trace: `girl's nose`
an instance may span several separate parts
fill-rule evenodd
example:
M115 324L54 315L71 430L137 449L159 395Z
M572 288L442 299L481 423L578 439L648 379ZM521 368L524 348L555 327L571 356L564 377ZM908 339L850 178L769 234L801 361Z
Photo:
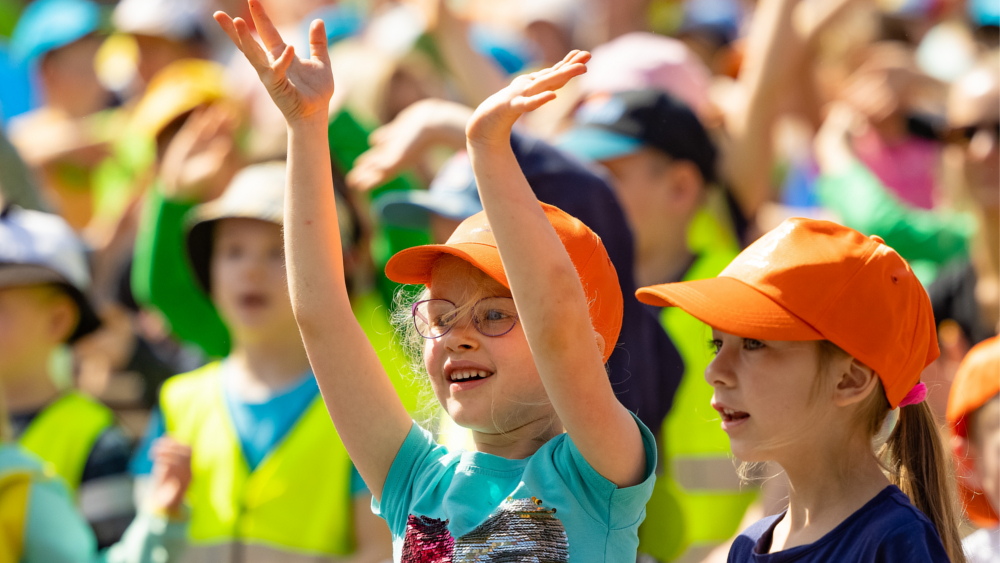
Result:
M471 351L479 348L481 335L473 325L471 319L467 318L463 318L458 321L446 334L441 337L446 348L450 351Z
M705 380L714 387L730 387L734 386L736 381L735 374L732 368L732 359L726 351L724 346L707 367L705 373Z

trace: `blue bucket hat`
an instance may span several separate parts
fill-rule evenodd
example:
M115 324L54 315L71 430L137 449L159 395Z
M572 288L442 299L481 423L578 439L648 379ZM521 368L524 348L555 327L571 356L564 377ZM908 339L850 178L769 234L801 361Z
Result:
M101 10L97 4L89 0L39 0L28 5L22 14L12 34L10 45L10 51L13 59L20 62L32 62L49 52L74 42L98 30L101 23Z

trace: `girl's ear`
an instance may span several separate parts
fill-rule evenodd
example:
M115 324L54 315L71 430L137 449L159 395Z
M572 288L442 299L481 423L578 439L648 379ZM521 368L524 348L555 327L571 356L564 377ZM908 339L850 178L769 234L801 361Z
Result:
M878 377L874 370L856 359L848 357L842 368L836 372L837 382L834 392L834 401L837 406L846 406L860 402L866 399L875 387L878 381Z

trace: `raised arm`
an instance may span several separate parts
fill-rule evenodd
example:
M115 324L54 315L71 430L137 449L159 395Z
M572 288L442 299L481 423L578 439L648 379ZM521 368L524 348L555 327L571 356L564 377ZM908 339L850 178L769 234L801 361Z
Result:
M552 68L521 77L480 105L469 122L467 132L469 153L478 187L532 354L549 397L564 426L587 461L604 477L620 486L632 486L643 481L646 460L640 432L630 413L617 401L603 365L602 346L614 346L615 342L599 343L590 320L588 303L575 267L521 171L510 145L511 128L519 116L556 98L553 92L584 71L590 53L574 51Z
M284 228L286 263L293 310L316 378L329 413L347 450L374 497L379 498L389 469L412 424L377 357L353 314L346 288L327 137L327 110L334 88L323 22L317 19L310 27L310 58L298 59L292 46L285 44L257 0L249 0L250 12L266 50L254 39L246 22L217 11L215 19L252 64L288 125L288 189L286 194Z

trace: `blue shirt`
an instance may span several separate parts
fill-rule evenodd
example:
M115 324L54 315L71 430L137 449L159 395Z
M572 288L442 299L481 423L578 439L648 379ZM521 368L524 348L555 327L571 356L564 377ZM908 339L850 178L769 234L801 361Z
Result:
M281 441L300 419L319 394L318 385L310 369L301 380L285 388L277 391L263 402L249 402L242 398L224 361L222 368L225 372L223 378L225 403L249 468L252 472ZM146 433L131 464L131 471L137 475L148 475L152 469L152 460L149 454L152 443L166 432L162 415L157 408L152 414ZM366 485L352 465L351 495L369 494Z
M773 530L784 514L761 519L734 540L728 559L729 563L828 563L949 563L949 559L934 526L924 514L910 503L909 499L897 486L889 486L826 535L814 543L768 554L773 539Z
M655 439L646 427L636 419L642 436L646 457L645 481L633 487L619 488L591 467L565 432L544 444L535 454L524 459L508 459L481 452L450 451L436 443L428 432L414 424L394 460L384 486L381 503L373 500L373 510L386 520L392 533L395 561L474 560L481 563L529 560L582 563L635 561L638 544L637 530L645 515L645 505L652 493L656 455Z

